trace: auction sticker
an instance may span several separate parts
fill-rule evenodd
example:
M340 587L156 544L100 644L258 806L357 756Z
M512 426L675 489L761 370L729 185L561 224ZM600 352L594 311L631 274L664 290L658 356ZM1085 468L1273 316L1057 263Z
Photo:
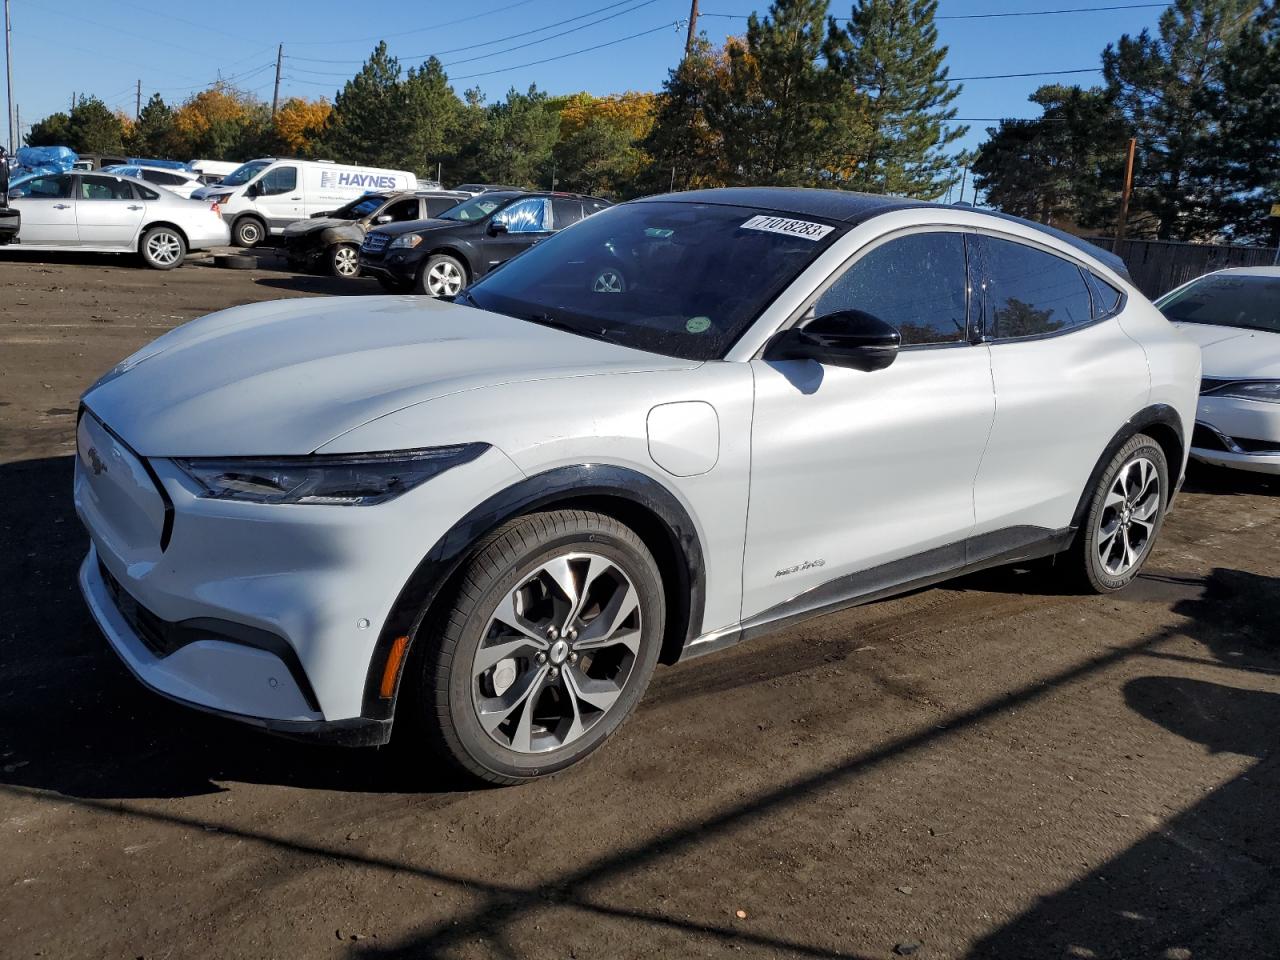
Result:
M775 216L757 215L742 224L742 229L756 230L798 237L814 241L820 240L832 231L834 227L823 224Z
M696 316L688 319L686 323L686 331L693 334L703 333L711 327L711 321L709 317L703 316Z

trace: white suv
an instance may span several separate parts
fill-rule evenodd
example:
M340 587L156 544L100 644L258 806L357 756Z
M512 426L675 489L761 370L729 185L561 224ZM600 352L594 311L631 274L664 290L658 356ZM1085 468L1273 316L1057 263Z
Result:
M837 192L734 188L649 198L603 211L513 259L449 303L412 296L294 300L237 307L178 328L119 364L83 397L74 497L93 542L80 574L83 594L111 644L145 685L185 703L284 733L354 744L384 743L395 724L479 777L505 784L563 769L602 743L636 705L658 661L693 657L824 612L984 567L1051 555L1087 589L1121 589L1144 564L1185 466L1201 357L1099 251L1030 224L963 209Z

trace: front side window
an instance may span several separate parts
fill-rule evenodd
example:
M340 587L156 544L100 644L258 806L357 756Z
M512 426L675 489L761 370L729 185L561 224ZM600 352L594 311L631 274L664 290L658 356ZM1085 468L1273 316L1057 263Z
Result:
M527 198L513 203L495 215L495 221L505 223L509 233L545 232L551 228L548 221L549 203L546 198Z
M1092 304L1088 288L1080 268L1071 262L1049 253L1020 243L985 236L982 240L989 333L996 339L1013 339L1053 333L1092 322Z
M15 193L22 198L39 199L65 199L71 197L72 177L63 175L33 177L12 185L10 193Z
M420 207L418 198L409 198L390 205L381 212L380 216L389 216L392 222L404 222L420 219Z
M965 237L957 232L907 235L880 245L853 263L815 303L816 318L840 311L858 310L876 317L899 330L903 346L957 343L967 341L967 277Z
M78 200L92 201L103 200L130 200L134 199L132 188L128 181L118 179L111 177L81 175Z
M669 201L643 201L610 208L544 240L473 284L461 299L491 311L660 354L694 360L719 359L798 276L848 228L847 224L749 207Z
M1184 288L1157 301L1156 305L1169 321L1226 326L1276 333L1280 333L1280 277L1255 274L1223 273L1203 277Z
M265 174L259 181L259 194L266 196L280 195L291 192L297 188L297 168L292 166L279 166Z

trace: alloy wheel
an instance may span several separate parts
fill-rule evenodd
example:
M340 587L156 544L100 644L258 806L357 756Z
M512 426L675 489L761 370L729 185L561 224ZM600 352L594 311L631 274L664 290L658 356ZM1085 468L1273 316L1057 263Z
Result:
M146 242L146 250L148 258L153 262L162 266L170 266L176 263L182 256L182 243L180 238L169 231L160 230L151 232Z
M640 597L630 577L613 561L594 553L572 552L545 561L504 596L491 615L471 667L472 702L482 728L498 745L521 754L543 753L566 746L589 732L619 700L639 656L641 636Z
M450 297L456 295L461 289L463 285L463 276L457 265L446 260L441 260L431 265L427 271L426 282L427 291L433 296L442 297Z
M357 276L359 272L359 257L358 252L354 247L346 246L340 246L333 254L333 267L336 274L345 278L351 278Z
M1154 463L1145 457L1138 457L1128 462L1121 468L1105 498L1099 518L1098 534L1095 539L1099 562L1108 575L1119 577L1127 573L1140 563L1154 535L1161 502L1159 472Z
M625 283L620 273L612 269L606 269L598 273L592 285L592 292L610 294L623 293L625 289Z

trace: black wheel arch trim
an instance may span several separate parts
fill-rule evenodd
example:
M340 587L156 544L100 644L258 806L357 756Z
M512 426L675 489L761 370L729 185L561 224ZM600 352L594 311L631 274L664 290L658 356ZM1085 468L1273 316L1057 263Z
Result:
M1072 527L1081 529L1090 503L1105 470L1122 446L1135 435L1155 426L1168 428L1177 435L1181 460L1169 464L1171 473L1176 473L1177 477L1171 477L1169 496L1166 505L1166 511L1172 503L1174 495L1180 487L1188 445L1188 438L1180 417L1174 408L1166 404L1152 404L1140 411L1128 420L1114 435L1095 465L1083 490L1072 517Z
M663 644L664 659L675 661L683 647L700 632L705 600L705 572L701 542L691 516L677 497L661 482L634 469L610 464L582 464L560 467L527 477L480 503L459 520L432 546L407 580L377 638L368 669L363 698L362 717L383 722L393 718L405 670L427 611L482 538L508 520L537 510L604 498L626 501L659 519L676 558L675 609L668 607L668 631ZM403 654L391 698L380 696L383 674L397 637L408 636L410 648Z

